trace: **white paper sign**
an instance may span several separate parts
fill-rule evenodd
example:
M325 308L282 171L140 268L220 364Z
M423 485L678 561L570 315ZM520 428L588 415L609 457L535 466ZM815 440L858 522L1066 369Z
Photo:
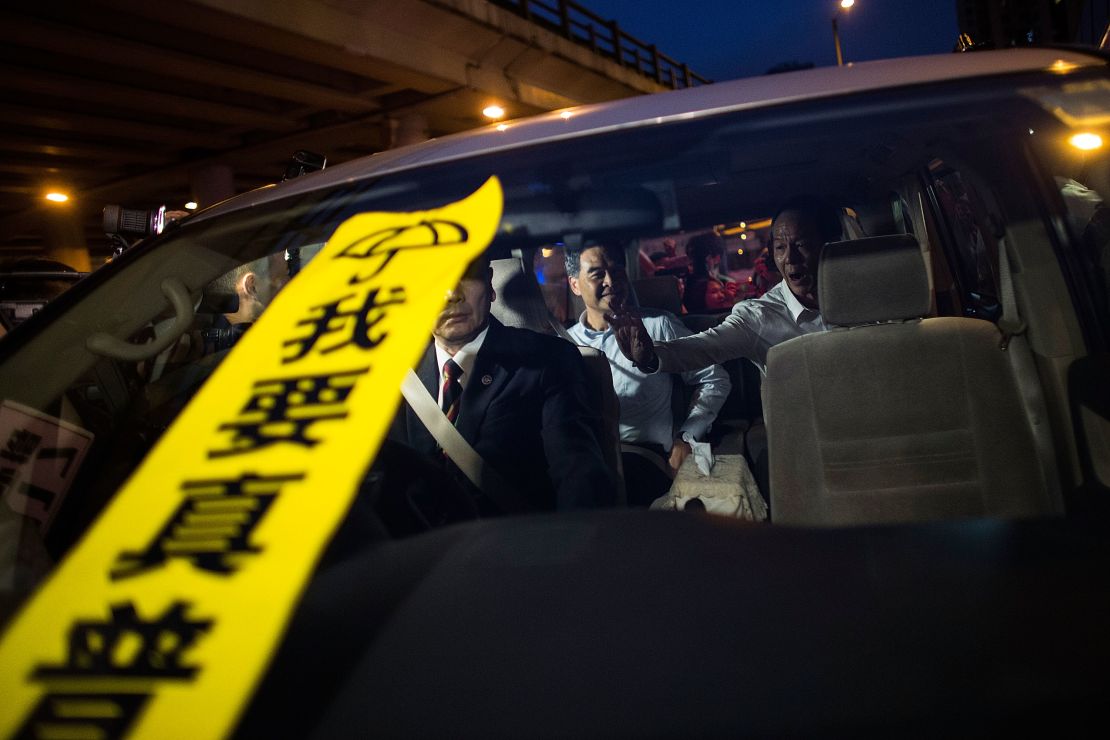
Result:
M72 424L6 399L0 406L0 491L6 504L12 511L39 521L41 532L46 532L80 467L95 435Z

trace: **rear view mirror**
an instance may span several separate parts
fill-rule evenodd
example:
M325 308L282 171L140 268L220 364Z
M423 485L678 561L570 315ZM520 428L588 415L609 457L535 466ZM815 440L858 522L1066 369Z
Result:
M661 230L663 218L662 208L656 195L646 189L629 188L623 189L586 190L573 193L561 198L550 195L535 196L507 201L496 241L510 247L561 242L571 235L603 241L609 239L626 239L644 232Z

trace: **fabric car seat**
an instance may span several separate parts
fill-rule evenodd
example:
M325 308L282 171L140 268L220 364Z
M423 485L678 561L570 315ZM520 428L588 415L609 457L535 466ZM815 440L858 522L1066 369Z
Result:
M524 267L525 261L521 255L515 254L508 258L491 260L496 299L491 306L491 314L505 325L550 334L554 333L573 343L565 328L554 319L544 301L542 293L533 273ZM619 401L613 388L611 369L607 358L598 349L576 345L583 358L593 395L592 402L600 420L599 435L603 442L601 451L605 462L618 482L617 501L622 504L626 501L619 431Z
M544 301L542 293L533 273L525 269L522 255L516 254L507 258L491 260L490 264L493 271L493 282L496 298L491 307L491 313L506 326L524 328L544 334L557 334L566 338L565 330L553 317Z
M777 524L836 525L926 521L980 516L1027 517L1058 512L1059 506L1046 489L1034 441L1016 381L996 327L987 321L967 318L927 318L931 299L926 267L915 237L903 234L827 244L823 251L818 274L821 311L830 330L793 339L770 350L763 388L765 417L768 434L772 514Z

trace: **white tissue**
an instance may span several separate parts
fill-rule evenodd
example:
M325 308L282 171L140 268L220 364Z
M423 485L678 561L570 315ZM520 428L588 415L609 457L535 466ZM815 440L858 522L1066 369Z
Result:
M709 443L690 440L686 440L691 447L695 462L699 472L703 475L707 477L711 475L711 471L714 465L714 457Z

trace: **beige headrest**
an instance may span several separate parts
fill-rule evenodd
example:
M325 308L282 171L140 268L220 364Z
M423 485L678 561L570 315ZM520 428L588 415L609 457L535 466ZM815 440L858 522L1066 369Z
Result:
M827 324L846 326L923 317L929 314L931 302L926 266L916 239L912 235L900 234L829 243L824 246L818 269L819 287L818 299L822 316Z

